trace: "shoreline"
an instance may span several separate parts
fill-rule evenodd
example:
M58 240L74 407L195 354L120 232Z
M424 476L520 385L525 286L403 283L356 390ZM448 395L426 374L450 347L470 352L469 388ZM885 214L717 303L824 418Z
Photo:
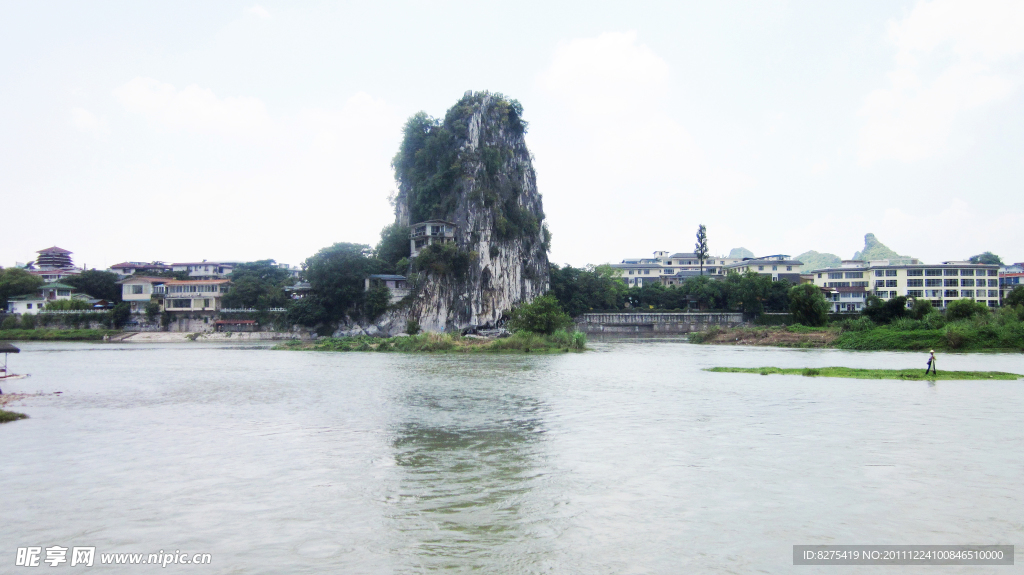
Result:
M834 326L815 328L795 324L794 326L783 326L712 328L704 332L690 333L690 342L697 344L738 345L765 347L835 349L850 351L893 351L926 352L932 349L946 353L1024 353L1024 347L995 338L971 337L956 329L932 329L898 330L886 325L860 330L849 330Z

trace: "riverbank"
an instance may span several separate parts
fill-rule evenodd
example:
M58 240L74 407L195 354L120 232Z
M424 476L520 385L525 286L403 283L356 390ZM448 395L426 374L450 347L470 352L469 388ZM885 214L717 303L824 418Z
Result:
M520 332L505 338L487 338L476 336L461 336L447 333L439 334L433 333L387 338L377 338L366 336L321 339L314 341L290 341L277 345L272 349L281 350L332 351L339 352L349 351L461 353L483 352L502 353L556 353L579 352L586 349L586 335L580 332L569 333L560 331L550 335L544 335Z
M865 379L926 380L1015 380L1024 378L1024 375L1012 373L995 371L941 371L936 374L925 374L923 369L886 370L882 369L859 369L843 367L797 368L758 367L754 368L725 367L706 368L704 371L724 373L754 373L762 375L778 374L783 375L800 375L810 377L823 377Z
M712 328L704 332L691 334L689 339L692 343L811 348L829 348L868 351L925 351L933 349L943 351L1002 351L1019 352L1024 351L1024 328L1020 324L1005 326L984 324L968 321L949 323L940 329L902 329L895 325L872 326L860 329L847 329L837 326L814 328L799 325L791 326L769 327Z
M123 333L117 330L91 329L72 329L66 330L38 328L36 329L24 329L0 330L0 340L7 341L103 341L105 336L113 336Z

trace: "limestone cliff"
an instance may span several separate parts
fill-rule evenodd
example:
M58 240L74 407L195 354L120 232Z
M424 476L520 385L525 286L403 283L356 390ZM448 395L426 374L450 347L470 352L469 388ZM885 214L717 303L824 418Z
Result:
M473 326L495 325L505 311L548 290L548 248L550 240L530 154L524 139L526 127L519 102L489 92L469 92L439 121L418 113L405 126L405 137L393 164L399 189L395 199L396 224L404 226L427 220L444 220L455 224L454 246L428 251L413 259L408 271L414 291L397 309L387 313L378 324L383 332L394 333L404 330L406 319L415 320L426 331L451 331Z
M873 233L869 233L864 236L865 244L863 250L856 252L852 259L857 260L881 260L886 259L893 263L909 263L912 257L900 255L885 245L877 239Z

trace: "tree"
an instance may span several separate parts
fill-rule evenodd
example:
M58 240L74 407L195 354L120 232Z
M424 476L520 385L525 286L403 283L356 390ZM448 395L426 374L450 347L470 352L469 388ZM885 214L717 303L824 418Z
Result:
M523 304L511 312L510 327L515 331L524 331L549 335L559 329L572 325L572 320L560 307L557 300L553 295L548 294L534 299L532 302Z
M708 259L709 252L707 242L706 227L702 224L700 224L696 235L697 239L695 246L695 254L700 263L700 267L701 275L703 275L704 262Z
M305 276L310 283L312 292L319 297L318 305L322 306L331 320L341 319L346 313L362 304L365 296L364 289L364 279L369 275L383 272L387 266L382 261L370 257L371 251L367 244L337 243L329 247L324 248L304 262Z
M45 283L42 279L20 268L8 268L4 269L0 269L0 304L5 304L9 298L14 296L34 293Z
M308 327L316 327L330 322L332 318L326 306L320 297L314 294L312 294L296 301L289 309L288 314L288 318L291 323L301 325Z
M570 316L575 317L593 310L605 310L622 309L628 290L624 282L617 278L615 270L608 265L595 266L590 265L585 268L575 268L569 265L562 267L552 263L549 278L551 293L557 299L559 304Z
M971 318L976 315L988 313L989 309L987 305L970 299L960 299L949 303L946 308L946 316L948 320L953 321Z
M131 314L130 305L126 302L120 302L114 306L110 313L113 324L115 328L119 329L125 325L129 319Z
M792 287L789 291L790 312L797 323L808 326L823 326L827 323L829 304L819 288L813 284L803 284Z
M972 256L969 259L970 263L975 264L1004 265L1000 257L989 251L984 252L984 253Z
M160 305L155 302L151 301L146 304L145 309L145 314L148 322L155 322L160 312Z
M96 270L88 270L79 274L62 279L62 283L73 286L79 293L88 294L94 298L101 299L117 303L121 301L122 288L118 283L119 277L116 273Z
M231 275L232 285L231 289L222 299L224 308L253 308L263 310L274 308L287 307L291 301L282 289L291 283L293 279L290 272L278 266L273 258L240 264L234 268Z
M398 272L397 266L402 259L407 259L411 256L410 235L410 228L394 223L383 228L381 232L381 238L374 251L374 256L379 259L387 263L399 273L406 273L404 269L400 272Z
M927 315L935 311L933 306L930 300L924 299L914 298L910 312L911 316L915 319L920 320L924 319Z
M905 317L910 313L906 306L907 298L903 296L895 297L885 302L876 296L872 295L868 296L866 304L862 311L862 315L869 317L872 321L878 324L887 324L892 322L893 320Z
M371 288L365 295L365 299L364 308L366 313L366 317L371 320L375 319L387 310L390 300L390 291L388 287L382 285Z
M1006 295L1003 302L1004 306L1007 306L1011 307L1024 304L1024 286L1017 286Z
M731 307L740 307L744 313L759 314L764 311L764 302L768 301L772 288L771 277L763 274L758 274L752 270L741 275L735 272L728 274L725 281L728 288Z

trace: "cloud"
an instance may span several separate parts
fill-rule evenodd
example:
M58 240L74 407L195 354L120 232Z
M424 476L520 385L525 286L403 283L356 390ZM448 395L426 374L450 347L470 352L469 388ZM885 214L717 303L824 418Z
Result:
M247 15L256 17L265 20L269 20L271 16L270 12L266 9L258 5L255 5L250 7L245 8L243 12Z
M170 84L163 83L151 78L138 77L113 90L113 95L128 111L144 116L151 121L174 131L187 131L248 136L265 129L270 122L264 103L255 98L219 98L210 90L191 85L179 90Z
M980 0L969 2L953 0L921 1L902 22L889 22L888 39L895 46L894 67L888 74L889 86L872 91L865 97L860 113L863 121L859 137L859 161L864 166L886 158L908 162L934 156L946 146L956 121L964 112L1004 100L1011 96L1021 83L1022 76L1019 62L1014 59L1024 52L1024 3L1013 0Z
M91 133L95 135L101 135L107 133L107 127L105 122L87 110L79 107L76 107L71 110L72 122L75 127L84 132Z

